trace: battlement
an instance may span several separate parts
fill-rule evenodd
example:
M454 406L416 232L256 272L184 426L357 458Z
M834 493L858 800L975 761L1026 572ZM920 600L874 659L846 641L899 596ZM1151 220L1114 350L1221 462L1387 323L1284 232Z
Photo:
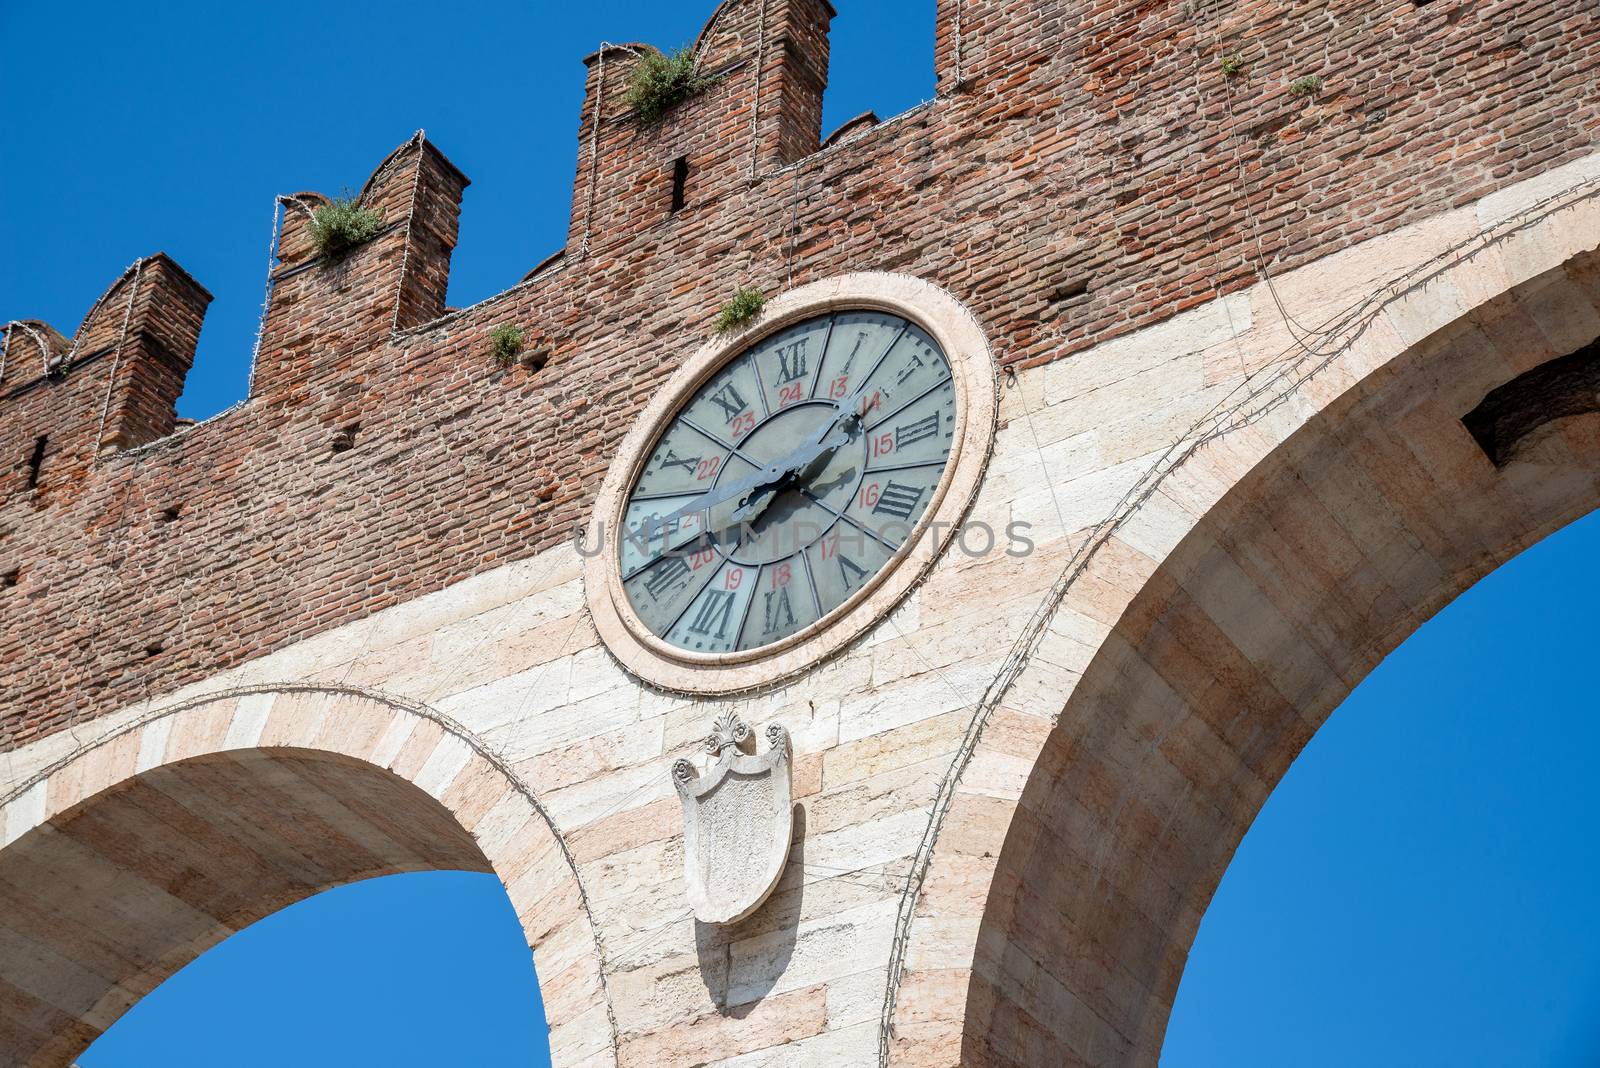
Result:
M828 0L723 0L691 46L696 67L711 87L674 106L657 122L644 122L626 101L630 74L653 46L607 44L584 60L587 70L568 245L536 269L638 237L756 182L761 174L800 160L821 147L822 101L828 66L828 26L835 13ZM387 156L362 186L356 202L383 220L377 236L344 254L323 257L310 237L310 222L331 198L314 190L278 196L268 293L250 375L250 402L292 403L312 389L330 390L367 372L366 357L397 334L443 315L463 193L470 182L421 131ZM78 455L145 444L174 430L172 405L182 388L209 295L191 281L187 290L166 281L189 276L162 254L147 260L152 274L131 321L134 351L123 353L126 380L114 385L106 439L87 443L59 390L53 396L53 420L75 426L51 435L53 449ZM7 348L15 335L16 358L0 362L0 404L88 366L109 350L117 324L104 310L116 305L137 264L97 302L72 340L42 322L21 321L8 327Z
M141 445L172 433L177 421L175 405L193 361L201 325L212 296L163 252L137 261L94 303L71 340L40 321L21 321L7 326L0 377L0 447L19 460L6 484L6 493L59 493L78 484L102 453ZM42 476L48 463L51 476L47 483Z
M321 193L303 193L278 198L282 221L276 236L277 265L270 277L268 299L251 382L251 397L284 398L304 390L321 377L358 375L365 369L358 357L397 331L435 318L444 312L450 260L457 238L461 197L469 181L420 131L386 158L362 187L357 203L383 220L377 237L341 255L321 257L311 239L309 225L316 210L329 202Z
M833 9L825 0L725 0L692 46L711 87L646 124L625 105L627 74L648 46L606 46L587 58L567 244L522 282L466 310L447 310L444 299L466 177L420 132L378 165L359 197L383 222L375 238L337 257L318 256L306 230L320 194L284 196L248 401L200 426L180 427L174 411L210 295L164 254L136 262L93 305L71 339L32 319L8 326L0 375L0 610L6 619L0 749L548 547L569 536L639 409L708 334L717 309L740 284L768 292L856 270L898 270L940 284L978 316L1002 364L1024 367L1066 359L1287 269L1453 207L1590 151L1600 135L1600 43L1592 19L1541 0L1507 0L1489 12L1466 2L1289 4L1243 0L1221 14L1178 2L1087 4L1071 0L936 0L936 100L883 122L862 115L824 145L820 121ZM489 355L488 334L503 323L522 327L534 358L502 368ZM1314 93L1291 87L1315 74Z
M696 72L712 81L710 88L674 106L655 123L645 123L627 103L627 87L635 68L656 50L648 45L608 45L584 59L588 68L568 249L588 249L598 231L611 240L668 222L673 214L717 199L764 173L815 152L821 145L822 100L828 73L828 26L835 13L828 0L724 0L691 46Z

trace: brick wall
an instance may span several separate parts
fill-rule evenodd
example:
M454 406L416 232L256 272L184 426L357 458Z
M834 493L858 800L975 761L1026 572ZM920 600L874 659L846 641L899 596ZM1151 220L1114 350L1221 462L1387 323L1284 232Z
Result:
M729 0L707 24L701 63L723 80L647 129L620 108L629 52L590 57L567 254L523 284L462 313L441 314L463 178L432 145L409 141L378 169L362 195L387 223L376 240L333 262L314 258L304 240L305 210L287 203L266 329L250 402L210 422L164 438L208 295L167 258L155 256L117 282L80 328L74 367L49 378L30 338L13 329L0 403L0 574L17 576L0 587L0 748L13 746L536 551L570 535L636 410L707 333L717 307L739 283L774 290L843 271L886 268L930 278L970 305L1006 363L1055 361L1255 281L1263 265L1284 270L1479 196L1585 152L1600 134L1600 17L1590 7L1539 0L1338 0L1330 3L939 0L937 101L815 153L829 11L824 0ZM487 332L506 321L523 326L547 365L499 369L487 354ZM672 162L690 158L684 210L669 211ZM27 485L38 438L47 440L37 488ZM1288 84L1314 74L1322 87L1300 96ZM1228 76L1219 58L1237 53L1244 67Z

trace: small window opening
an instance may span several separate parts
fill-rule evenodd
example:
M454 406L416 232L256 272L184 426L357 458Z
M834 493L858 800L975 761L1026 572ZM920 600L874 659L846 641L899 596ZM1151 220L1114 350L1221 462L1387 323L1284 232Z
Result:
M161 510L159 518L161 523L169 523L175 521L181 514L181 505L174 505Z
M0 587L11 588L18 585L20 576L20 569L14 568L0 575Z
M164 652L164 644L160 642L149 643L145 648L145 657L150 658L156 656Z
M671 201L670 212L675 213L683 209L685 205L685 188L689 170L688 156L680 156L673 162Z
M30 490L38 487L42 464L48 441L48 435L42 435L37 437L33 451L28 462L29 469L27 486Z

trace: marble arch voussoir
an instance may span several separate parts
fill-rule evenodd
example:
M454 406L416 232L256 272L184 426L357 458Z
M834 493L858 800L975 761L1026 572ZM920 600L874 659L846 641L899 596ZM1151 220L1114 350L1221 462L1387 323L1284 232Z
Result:
M254 686L195 698L137 718L57 759L0 799L0 884L22 885L6 862L64 826L162 770L208 767L218 760L306 759L333 768L320 778L275 782L293 794L339 794L342 766L352 772L348 809L376 823L359 843L378 863L352 867L324 885L305 885L304 872L286 889L262 890L263 898L188 935L93 995L62 995L59 1016L77 1018L40 1047L1 1050L11 1063L50 1063L73 1055L161 979L240 926L302 897L351 878L439 867L463 867L495 872L505 885L539 965L537 970L555 1065L597 1066L615 1063L615 1034L596 936L578 874L555 825L528 787L465 728L427 706L371 692L298 684ZM276 819L247 796L225 797L236 808L213 819L234 821L233 830L271 835ZM161 880L129 853L117 880L154 895ZM224 882L238 858L229 857L214 870L189 873L202 881ZM442 819L460 836L429 851L427 840ZM116 944L117 930L80 930L79 937ZM118 895L111 885L78 883L73 893ZM401 805L387 826L372 808L384 800ZM414 818L422 822L412 841L393 831ZM226 777L211 775L206 788L227 791ZM67 944L60 957L95 951ZM398 785L373 792L379 777ZM372 847L374 838L388 842L389 851Z
M1592 157L1531 184L1287 275L1269 299L1328 311L1304 346L1268 319L1240 337L1238 359L1251 372L1234 411L1197 423L1166 467L1091 537L1018 675L987 714L958 776L910 923L888 1045L890 1064L1155 1063L1189 943L1233 849L1288 764L1346 692L1420 623L1497 564L1600 503L1600 415L1558 425L1534 469L1494 471L1459 421L1493 387L1600 338L1600 162ZM1342 529L1345 570L1315 568L1313 523ZM1453 494L1482 506L1481 518L1429 513L1434 501ZM1365 529L1359 507L1370 501L1396 502ZM1328 295L1371 292L1365 306L1339 308Z

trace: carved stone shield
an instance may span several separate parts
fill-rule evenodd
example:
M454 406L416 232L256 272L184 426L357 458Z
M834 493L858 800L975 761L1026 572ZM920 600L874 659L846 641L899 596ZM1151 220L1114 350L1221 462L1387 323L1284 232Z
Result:
M769 748L757 756L750 727L731 712L719 718L704 746L713 760L702 775L687 758L673 762L672 775L684 809L684 854L687 897L697 918L706 923L729 924L749 916L764 902L778 882L787 859L793 831L790 742L784 727L769 723L764 732Z

